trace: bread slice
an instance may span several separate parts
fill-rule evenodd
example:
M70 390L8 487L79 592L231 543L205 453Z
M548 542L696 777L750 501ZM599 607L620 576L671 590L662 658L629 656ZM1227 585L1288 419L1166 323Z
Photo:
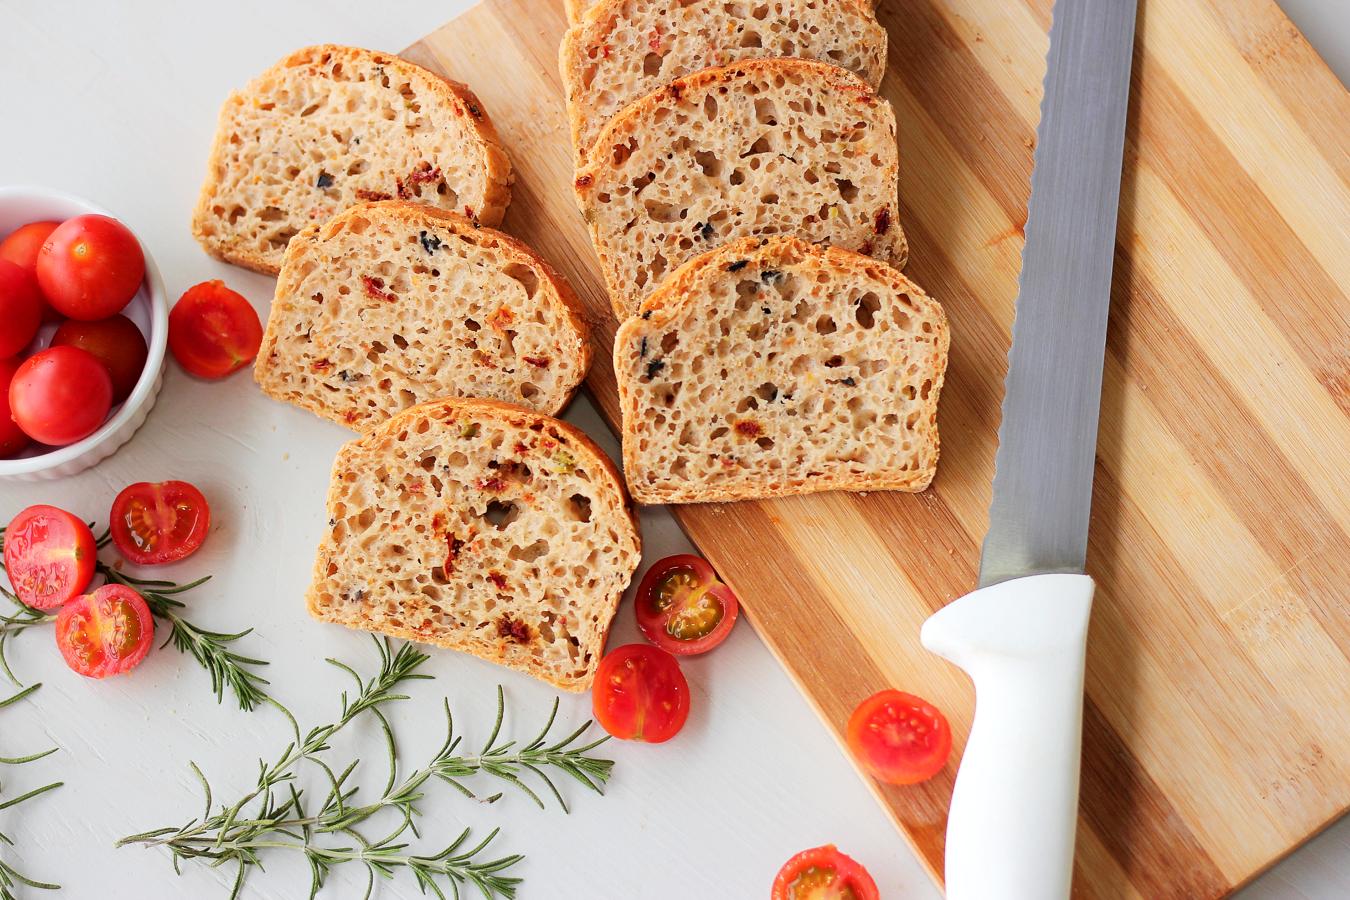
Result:
M743 239L703 254L682 267L644 302L641 313L620 326L613 350L622 413L624 466L633 497L642 503L680 503L748 499L835 490L924 490L935 474L939 448L936 413L947 360L950 333L941 306L889 265L845 249L819 246L789 236L772 239Z
M532 675L566 690L584 691L591 683L614 612L639 562L641 541L615 466L582 432L565 423L507 404L482 400L445 399L411 408L344 446L337 454L327 501L328 526L318 550L308 607L321 620L463 651Z
M769 59L704 70L676 81L623 109L602 132L589 163L577 175L575 187L617 315L623 320L677 267L707 249L739 237L793 234L863 252L900 267L908 249L897 216L898 164L894 117L889 104L855 75L832 65L796 59Z
M779 4L768 0L758 0L754 3L749 0L721 0L724 4L737 11L738 14L763 19L775 14L779 14ZM568 19L571 24L578 24L594 14L593 11L605 0L563 0ZM874 8L874 0L857 0L869 9Z
M229 97L222 110L205 184L193 217L193 233L209 254L271 275L277 273L287 242L300 230L362 200L412 199L461 212L489 226L499 224L510 199L511 164L487 115L472 91L393 55L325 44L296 52Z
M309 226L292 239L286 251L262 346L255 364L255 378L266 394L360 431L418 403L455 395L503 400L553 415L564 408L585 375L592 355L579 302L564 278L522 242L450 212L401 200L353 206L322 225Z
M566 32L560 52L560 64L578 162L583 161L605 123L627 104L663 86L667 82L711 66L773 56L808 58L832 63L854 72L876 90L885 69L887 33L874 17L869 0L775 0L762 18L755 15L754 4L721 0L600 0L587 20Z

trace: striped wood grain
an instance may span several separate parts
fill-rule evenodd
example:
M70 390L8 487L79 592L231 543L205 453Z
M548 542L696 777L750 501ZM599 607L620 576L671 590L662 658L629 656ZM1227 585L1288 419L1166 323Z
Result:
M1271 0L1141 0L1088 567L1100 584L1090 638L1081 821L1074 895L1086 898L1205 898L1225 895L1350 807L1350 299L1350 97ZM953 329L951 366L940 415L944 453L935 486L923 495L830 495L675 510L685 529L740 593L754 623L837 735L857 700L884 686L900 686L938 701L950 713L959 748L968 732L974 698L965 677L918 647L918 626L929 613L972 587L987 507L1050 14L1051 0L881 0L876 8L892 39L884 93L895 106L900 127L902 216L913 247L907 273L945 304ZM506 226L564 269L584 299L606 351L615 328L571 189L571 160L555 57L565 20L560 3L488 0L407 50L408 57L473 85L506 138L520 175ZM935 876L939 876L951 769L926 785L875 791ZM613 375L602 352L588 387L612 423L617 414Z

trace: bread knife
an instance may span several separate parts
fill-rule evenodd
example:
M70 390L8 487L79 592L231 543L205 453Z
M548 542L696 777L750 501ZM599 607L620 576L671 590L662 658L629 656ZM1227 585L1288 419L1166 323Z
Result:
M946 831L945 878L949 900L1052 900L1069 896L1077 814L1086 636L1095 583L1084 574L1137 0L1055 0L1053 17L999 439L988 529L983 545L977 590L947 605L923 624L922 645L964 669L976 690L975 716L954 787Z

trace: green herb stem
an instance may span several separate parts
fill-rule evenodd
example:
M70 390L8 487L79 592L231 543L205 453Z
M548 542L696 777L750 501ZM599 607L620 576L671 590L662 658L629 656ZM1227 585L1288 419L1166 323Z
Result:
M44 890L57 890L60 886L54 883L38 881L21 873L9 863L0 857L0 900L16 900L15 887L22 886ZM11 808L63 786L61 781L30 790L16 797L8 799L0 798L0 811ZM48 750L19 757L0 757L0 764L17 766L39 760L56 752L56 747ZM30 696L40 688L42 684L34 684L0 701L0 710ZM0 832L0 845L13 846L14 842L8 835Z

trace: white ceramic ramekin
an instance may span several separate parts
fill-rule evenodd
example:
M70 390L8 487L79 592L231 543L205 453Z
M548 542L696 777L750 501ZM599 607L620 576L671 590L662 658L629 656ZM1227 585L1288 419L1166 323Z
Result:
M143 423L153 407L162 384L166 355L168 324L168 300L161 276L148 249L142 242L147 275L140 289L123 313L141 329L147 340L148 356L144 370L130 395L95 433L72 445L56 448L35 445L16 458L0 460L0 480L25 481L48 480L74 475L101 462L126 443ZM82 214L114 215L105 209L69 194L45 188L25 186L0 186L0 238L28 222L48 220L60 221ZM48 323L40 333L34 347L45 346L55 329Z

